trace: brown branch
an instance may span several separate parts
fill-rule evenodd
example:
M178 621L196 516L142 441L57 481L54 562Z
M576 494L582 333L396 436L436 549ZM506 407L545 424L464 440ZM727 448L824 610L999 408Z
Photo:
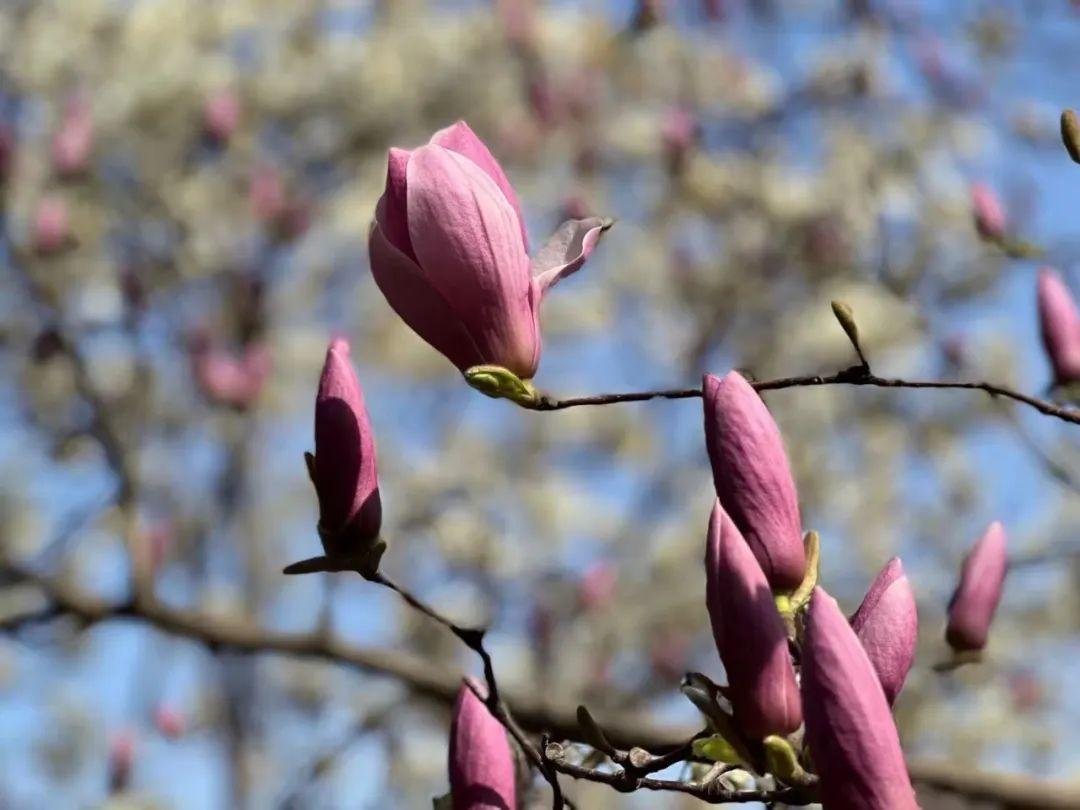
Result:
M830 375L806 375L751 382L756 391L780 390L792 388L840 385L865 386L885 388L968 390L981 391L994 398L1005 398L1031 407L1044 414L1075 424L1080 424L1080 409L1058 405L1052 402L1027 395L997 384L979 381L929 381L879 377L862 366L855 366ZM589 406L663 399L681 399L702 397L701 389L692 388L596 395L563 399L554 399L544 396L540 397L535 404L525 406L532 410L552 411L581 406Z
M74 618L86 625L113 620L131 620L147 623L166 633L196 641L213 650L224 648L247 654L276 654L321 660L402 682L415 694L448 706L454 701L461 683L458 677L447 672L445 666L402 651L352 646L325 632L291 633L262 628L251 622L170 607L160 604L111 603L75 587L9 563L0 566L3 574L38 586L57 608L57 614ZM932 789L998 802L1011 810L1063 810L1080 807L1080 785L1042 781L1024 776L1010 776L957 768L944 762L909 759L909 770L915 783ZM638 746L660 755L683 746L696 729L658 725L645 715L626 713L599 719L611 744L624 748ZM537 733L547 732L556 738L582 742L574 705L557 705L530 692L504 693L502 697L523 729Z

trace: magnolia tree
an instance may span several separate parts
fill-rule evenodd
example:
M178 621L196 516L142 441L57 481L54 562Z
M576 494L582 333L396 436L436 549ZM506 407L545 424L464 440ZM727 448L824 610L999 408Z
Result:
M588 808L724 804L841 808L1080 807L1070 735L1079 710L1067 681L1075 662L1080 326L1067 234L1080 134L1056 42L1079 25L1063 5L926 10L884 2L783 6L766 2L484 3L230 3L13 4L0 13L0 174L4 187L3 508L0 512L0 661L5 681L4 804L28 806Z

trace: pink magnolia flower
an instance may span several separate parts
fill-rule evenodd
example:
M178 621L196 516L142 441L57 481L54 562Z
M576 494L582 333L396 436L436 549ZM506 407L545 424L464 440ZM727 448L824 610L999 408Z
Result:
M50 256L61 252L72 245L71 221L69 209L65 199L58 196L47 196L39 201L33 215L31 240L34 251L41 256Z
M789 654L786 631L764 573L736 526L717 501L711 514L706 551L706 600L715 642L727 674L736 722L747 736L759 740L771 734L785 735L795 731L803 721L798 687Z
M802 656L802 695L806 721L805 734L820 782L820 796L823 806L832 810L918 810L896 728L878 676L860 641L834 600L819 586L812 596L806 618Z
M315 453L312 465L312 477L320 505L319 531L328 554L341 553L367 546L378 537L381 526L382 509L379 490L374 437L359 381L350 362L350 347L346 340L339 338L331 341L320 380L315 411Z
M996 240L1003 238L1006 234L1007 222L1006 216L1000 200L996 193L988 184L977 182L971 185L970 189L972 209L975 227L978 233L983 239Z
M669 172L676 173L685 165L686 157L697 143L700 135L700 123L694 112L683 107L678 107L668 111L661 124L661 140Z
M704 423L707 448L712 468L716 493L720 502L748 543L773 589L793 591L803 580L806 565L796 489L779 430L760 397L740 374L732 370L722 379L706 374L703 380Z
M68 103L59 127L53 138L51 149L53 168L60 177L73 177L81 174L88 169L93 146L94 128L91 108L85 98L77 96Z
M918 626L917 611L914 595L899 558L892 558L875 579L852 619L851 624L879 677L888 702L892 704L902 688L914 660Z
M234 91L226 89L218 91L212 94L205 100L203 108L203 129L208 137L219 143L224 143L229 141L238 128L240 123L241 110L240 99Z
M436 133L428 144L411 151L395 148L390 149L385 192L379 202L369 240L372 275L391 306L416 333L463 370L486 363L503 366L525 380L534 377L540 358L539 303L549 288L581 267L598 241L605 224L598 218L565 222L530 262L525 224L516 195L500 165L466 123L460 122Z
M980 651L986 645L989 629L1001 597L1008 565L1006 551L1006 535L1001 522L993 522L964 560L959 583L949 603L946 640L953 649L959 651Z
M1044 267L1038 273L1038 309L1042 340L1053 370L1055 381L1062 384L1080 380L1080 313L1076 302L1062 278L1052 268Z
M450 734L449 757L449 775L453 810L516 810L516 788L513 756L504 728L468 686L462 685L455 703Z

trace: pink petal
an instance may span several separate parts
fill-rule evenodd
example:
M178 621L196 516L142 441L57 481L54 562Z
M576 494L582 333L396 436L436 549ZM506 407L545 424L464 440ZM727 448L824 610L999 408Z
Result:
M979 650L986 646L989 630L1001 598L1008 566L1006 547L1006 535L1001 522L993 522L965 559L959 583L950 602L946 638L951 647L959 651L970 651Z
M505 729L489 712L486 705L464 684L459 691L453 712L448 761L453 810L517 810L514 762Z
M392 308L420 337L443 354L461 370L486 362L464 325L438 290L431 285L418 266L389 242L377 222L372 229L369 241L370 260L373 277Z
M771 734L785 735L794 732L802 722L801 703L788 649L786 632L764 573L735 525L717 500L710 518L706 551L706 600L717 648L726 669L736 721L745 734L754 739L761 739Z
M854 632L832 598L819 586L812 596L805 625L802 661L802 690L807 740L819 779L822 805L832 810L918 810L899 739L886 697L871 662Z
M745 538L774 589L791 591L800 584L805 574L805 554L795 485L779 430L760 397L741 375L733 371L721 379L706 374L703 381L706 444L713 471L716 493L722 505Z
M1038 273L1038 306L1041 335L1047 355L1052 365L1056 382L1066 383L1080 379L1080 312L1072 295L1062 278L1050 268L1044 267Z
M481 168L497 185L515 212L520 229L523 246L527 253L529 244L525 222L517 195L500 165L483 142L464 121L460 121L435 133L429 143L440 146L464 156Z
M385 190L376 210L376 219L390 243L412 260L416 260L408 228L407 203L407 168L410 152L394 147L389 150Z
M888 701L891 705L901 690L914 659L918 625L916 605L914 595L899 558L892 558L875 579L851 621L853 627L879 677Z
M539 290L530 275L528 258L518 229L516 215L494 181L473 162L455 152L431 144L413 152L407 167L408 222L413 247L425 277L441 294L466 326L486 362L502 365L526 380L534 376L539 357L539 338L536 311Z
M559 281L579 270L594 249L606 227L605 221L597 216L584 219L570 220L563 223L540 249L532 261L532 271L542 296Z

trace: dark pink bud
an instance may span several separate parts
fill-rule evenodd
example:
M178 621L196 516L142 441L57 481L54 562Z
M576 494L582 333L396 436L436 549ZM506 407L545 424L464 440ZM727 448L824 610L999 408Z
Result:
M837 810L918 810L899 739L886 697L873 666L857 636L831 597L819 586L812 596L806 618L802 654L802 696L805 709L806 737L820 782L820 797L824 807Z
M714 22L719 22L724 19L726 12L726 0L702 0L702 5L704 13L707 19Z
M453 810L515 810L517 806L513 755L504 728L468 686L462 685L455 703L450 734L448 765Z
M219 143L225 143L229 141L239 127L241 112L240 100L236 93L231 90L219 90L211 95L205 100L203 110L203 125L204 131L208 137Z
M15 135L11 127L4 123L0 122L0 185L5 184L12 172L16 150L16 142Z
M772 734L786 735L795 731L803 721L800 698L788 649L787 634L764 573L736 526L717 501L710 518L706 552L706 600L716 645L727 674L736 722L747 736L758 740Z
M1006 535L1001 522L993 522L983 536L968 554L963 564L959 583L949 603L946 639L952 648L959 652L980 650L986 645L989 629L1001 598L1008 565L1006 551Z
M914 660L918 626L917 611L914 595L899 558L892 558L875 579L851 621L853 627L879 677L888 702L892 704L902 687Z
M178 739L185 733L186 727L183 716L174 707L162 704L156 710L154 716L154 726L161 735L169 739Z
M978 182L971 185L970 190L974 223L978 233L983 239L992 240L999 240L1005 236L1007 225L1006 216L1002 205L995 191L985 183Z
M1053 369L1055 382L1064 384L1080 380L1080 314L1076 302L1062 278L1052 268L1044 267L1038 273L1038 305L1040 328L1044 347Z
M739 373L731 371L722 380L706 374L703 381L705 437L717 495L724 509L746 539L773 589L792 591L803 581L806 564L796 490L779 430L760 397Z
M93 145L93 120L90 106L84 98L76 97L68 104L52 143L51 153L54 171L62 177L72 177L82 174L88 169Z
M599 218L564 224L530 263L524 222L516 195L501 167L482 142L463 121L435 134L428 145L411 151L390 149L385 191L378 204L368 243L373 277L390 305L416 333L463 370L482 364L501 365L523 379L532 379L538 366L541 347L538 318L539 304L547 289L582 266L605 227Z
M320 381L315 410L315 450L313 478L320 506L319 530L328 554L343 553L367 547L380 534L382 510L379 491L374 438L359 381L350 361L350 347L346 340L339 338L330 343Z
M32 243L35 253L41 256L50 256L61 252L71 246L73 242L69 209L65 199L57 196L49 196L40 200L35 211L32 226Z

